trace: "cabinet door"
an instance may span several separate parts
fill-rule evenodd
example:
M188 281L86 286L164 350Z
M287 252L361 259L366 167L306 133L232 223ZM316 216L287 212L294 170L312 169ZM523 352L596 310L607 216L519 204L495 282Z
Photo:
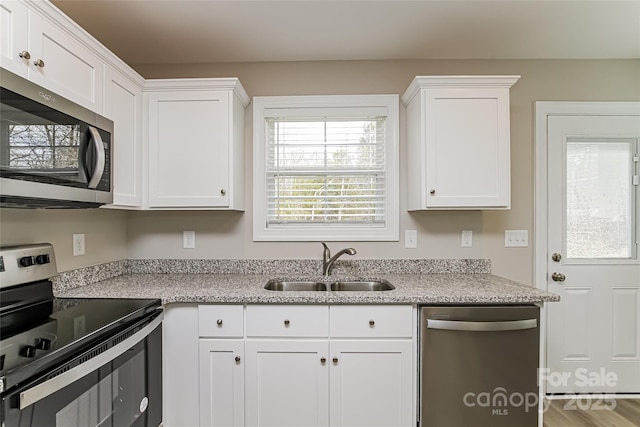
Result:
M200 381L199 387L200 391L200 426L233 427L244 427L244 340L200 340L200 371L199 375Z
M411 340L334 341L330 345L331 362L330 377L330 423L332 427L372 427L377 426L382 427L415 426L415 420L413 416L414 403L413 386L413 346Z
M31 10L29 16L29 46L31 57L29 68L29 79L36 83L93 111L102 114L103 78L103 62L87 48L50 22ZM34 65L36 61L43 61L41 66Z
M141 153L142 139L142 89L125 76L110 67L106 67L105 75L104 115L114 121L113 148L112 154L113 160L113 205L120 206L140 207L142 203L142 157Z
M510 200L509 101L508 89L430 89L423 92L426 107L424 111L426 147L426 192L427 208L471 207L484 208L500 207L508 209Z
M328 426L329 409L328 380L328 345L326 340L281 340L277 341L259 340L246 340L246 426L277 426L281 427Z
M154 92L148 94L149 124L148 132L149 146L149 207L224 207L229 205L229 93L224 91L177 91L175 92Z
M29 63L27 56L30 56L28 41L28 9L24 4L18 1L2 1L0 4L0 65L6 69L27 79ZM22 57L19 55L23 52L27 52Z

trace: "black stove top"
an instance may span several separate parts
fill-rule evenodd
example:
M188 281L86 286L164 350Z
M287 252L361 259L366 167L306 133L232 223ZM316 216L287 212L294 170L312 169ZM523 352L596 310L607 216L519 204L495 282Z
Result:
M158 309L162 303L157 299L70 299L53 297L51 281L47 279L58 273L51 274L55 267L55 259L50 245L31 245L27 247L0 248L0 317L2 321L0 331L0 391L4 392L22 381L62 363L83 349L147 316ZM27 256L35 260L37 256L50 261L39 265L22 260ZM16 283L16 281L34 279L25 283Z

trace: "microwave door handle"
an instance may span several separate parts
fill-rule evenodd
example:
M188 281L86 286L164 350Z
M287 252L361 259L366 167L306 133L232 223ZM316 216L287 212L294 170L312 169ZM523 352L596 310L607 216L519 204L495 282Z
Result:
M531 329L536 328L538 325L537 319L529 319L510 321L463 321L437 320L427 319L427 329L434 329L460 331L509 331Z
M89 126L90 140L90 144L92 140L96 150L97 156L96 166L90 179L88 184L88 188L95 189L99 184L105 169L106 158L104 145L101 137L97 129L93 126Z

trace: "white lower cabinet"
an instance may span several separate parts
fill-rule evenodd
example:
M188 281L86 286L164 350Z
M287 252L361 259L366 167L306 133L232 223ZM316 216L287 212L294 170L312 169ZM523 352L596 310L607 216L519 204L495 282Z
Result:
M244 353L244 340L201 339L199 345L199 368L200 426L218 426L239 427L244 426L244 400L245 370L243 357Z
M199 396L199 425L221 427L256 426L376 427L415 427L416 374L416 312L412 306L365 305L341 306L313 305L202 305L198 306L197 315L189 314L199 332L186 336L198 335L199 363L195 366L183 365L179 368L185 377L196 377ZM180 416L166 415L165 422L166 427L192 425L193 416L181 410ZM181 344L180 348L164 346L166 351L176 353L176 359L168 355L167 360L177 360L178 354L188 347L185 338L176 336L165 344ZM183 386L184 380L175 376L174 384L165 382L168 391L176 391L173 386ZM166 330L178 332L178 327L167 325ZM179 326L183 331L187 324L182 320ZM173 393L174 398L180 399L180 393ZM177 316L170 311L169 320ZM173 371L165 365L167 373Z
M246 426L329 426L329 384L327 355L328 345L326 340L254 340L248 339L246 343Z
M331 355L330 384L330 426L335 427L382 427L411 426L413 418L413 351L412 340L380 340L360 341L356 340L338 341L332 340L330 344Z

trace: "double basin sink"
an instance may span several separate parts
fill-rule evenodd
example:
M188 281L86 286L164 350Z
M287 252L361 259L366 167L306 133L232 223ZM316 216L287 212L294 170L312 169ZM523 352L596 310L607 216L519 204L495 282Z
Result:
M388 291L396 288L386 280L367 280L337 281L328 283L317 281L297 281L275 280L270 280L263 288L273 291Z

